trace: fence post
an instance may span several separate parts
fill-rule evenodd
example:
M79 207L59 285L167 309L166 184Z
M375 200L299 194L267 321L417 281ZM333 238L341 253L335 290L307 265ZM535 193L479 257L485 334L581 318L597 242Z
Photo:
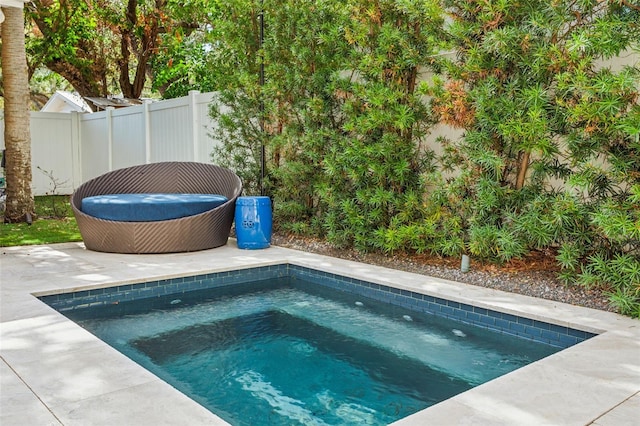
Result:
M197 106L196 101L196 96L201 93L197 90L193 90L188 92L188 101L189 115L191 124L193 155L192 161L198 161L199 155L199 123Z
M113 171L113 121L112 114L115 108L113 107L108 107L105 109L106 115L107 136L108 152L108 171Z
M82 146L81 141L82 137L81 132L81 125L80 123L81 117L80 113L76 111L71 111L71 151L72 173L72 189L75 190L83 181L81 162L82 156Z
M143 106L144 133L145 143L145 163L147 164L151 163L151 129L150 110L151 100L145 100Z

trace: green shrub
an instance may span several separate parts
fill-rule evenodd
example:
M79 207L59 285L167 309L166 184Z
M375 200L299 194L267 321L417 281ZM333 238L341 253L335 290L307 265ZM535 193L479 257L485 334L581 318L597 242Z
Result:
M216 135L224 142L215 152L217 162L229 165L241 175L248 193L260 191L261 149L265 148L267 173L263 186L273 199L277 219L285 229L324 236L336 246L364 250L428 252L449 257L467 254L489 261L504 262L527 255L532 250L556 251L562 279L569 285L601 286L610 290L612 301L625 314L640 315L638 272L640 259L640 100L638 70L627 66L615 72L598 64L636 46L639 39L640 10L623 2L501 1L466 0L420 1L329 0L304 2L264 0L267 34L262 50L257 43L259 4L246 0L224 3L218 27L218 70L223 90L211 112L221 123ZM460 139L439 138L439 157L423 143L436 122L463 130ZM258 70L263 60L267 77L264 85L259 85ZM435 77L420 85L419 81L428 71ZM444 48L454 50L454 55L441 55Z
M446 80L438 77L428 89L433 98L432 105L443 122L465 130L461 140L443 141L442 169L458 172L429 198L441 208L462 217L465 250L476 256L502 261L525 254L529 249L558 249L557 260L563 269L561 276L567 283L604 286L612 290L612 301L626 314L637 315L640 310L639 283L635 273L639 259L637 186L640 181L638 81L638 70L627 67L618 72L598 67L598 61L620 54L638 40L638 10L620 3L602 2L495 2L450 0L444 2L452 23L448 29L459 56L446 67Z

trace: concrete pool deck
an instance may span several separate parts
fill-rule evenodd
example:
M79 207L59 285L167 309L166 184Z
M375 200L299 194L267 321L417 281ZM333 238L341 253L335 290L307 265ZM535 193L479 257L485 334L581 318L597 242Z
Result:
M145 281L283 263L289 263L396 287L595 333L599 335L394 423L395 426L426 425L584 425L613 426L636 425L640 416L640 321L611 313L477 287L395 270L276 247L263 250L240 250L232 239L225 247L192 253L149 255L109 254L89 251L80 243L0 248L0 422L1 426L48 425L226 425L224 421L40 301L33 296Z

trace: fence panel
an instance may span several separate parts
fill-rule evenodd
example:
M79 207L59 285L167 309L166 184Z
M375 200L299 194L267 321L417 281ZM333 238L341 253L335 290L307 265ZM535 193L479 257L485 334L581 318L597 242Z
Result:
M222 142L215 140L210 135L215 124L209 116L209 105L213 98L213 93L198 93L194 94L195 100L194 115L195 113L195 124L194 128L196 132L197 142L196 161L203 162L211 162L211 156L214 146Z
M58 193L69 194L83 182L114 169L152 162L167 161L188 161L211 162L210 156L215 142L210 135L213 125L208 113L213 94L193 91L186 97L119 109L109 109L92 114L32 112L31 117L33 188L35 196L50 193L55 189ZM0 148L4 148L4 124L0 110Z
M111 170L110 126L111 117L110 110L89 114L82 114L80 121L80 151L81 173L81 181L83 182Z
M150 162L173 161L194 161L194 156L192 138L192 127L189 120L191 115L185 98L180 98L162 102L154 103L149 106L150 112L150 125L151 129L150 148Z
M54 193L61 194L68 194L73 191L77 178L74 174L75 168L73 163L74 153L74 130L74 115L67 113L61 120L60 113L54 113L32 112L31 117L31 124L30 128L32 140L40 141L37 148L32 147L31 157L32 161L32 189L38 194Z
M145 126L144 105L136 106L119 109L112 111L112 169L117 169L146 163Z
M63 194L70 194L79 183L81 178L78 166L78 133L74 127L78 124L78 114L64 114L40 112L30 112L30 130L32 142L31 156L32 160L32 189L35 195L42 195L54 193ZM3 111L0 111L0 149L5 149L4 136L4 122Z

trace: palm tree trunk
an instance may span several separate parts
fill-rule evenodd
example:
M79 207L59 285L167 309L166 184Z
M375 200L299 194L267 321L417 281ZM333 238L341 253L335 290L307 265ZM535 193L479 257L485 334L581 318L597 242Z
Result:
M6 199L5 222L31 222L34 211L34 205L31 187L32 176L31 159L30 116L28 105L29 99L28 73L25 48L25 35L23 11L19 8L11 7L3 7L2 11L6 18L1 25L2 35L2 48L1 53L3 77L4 105L5 109L4 114L5 126L4 135L6 152L5 168L6 180Z

